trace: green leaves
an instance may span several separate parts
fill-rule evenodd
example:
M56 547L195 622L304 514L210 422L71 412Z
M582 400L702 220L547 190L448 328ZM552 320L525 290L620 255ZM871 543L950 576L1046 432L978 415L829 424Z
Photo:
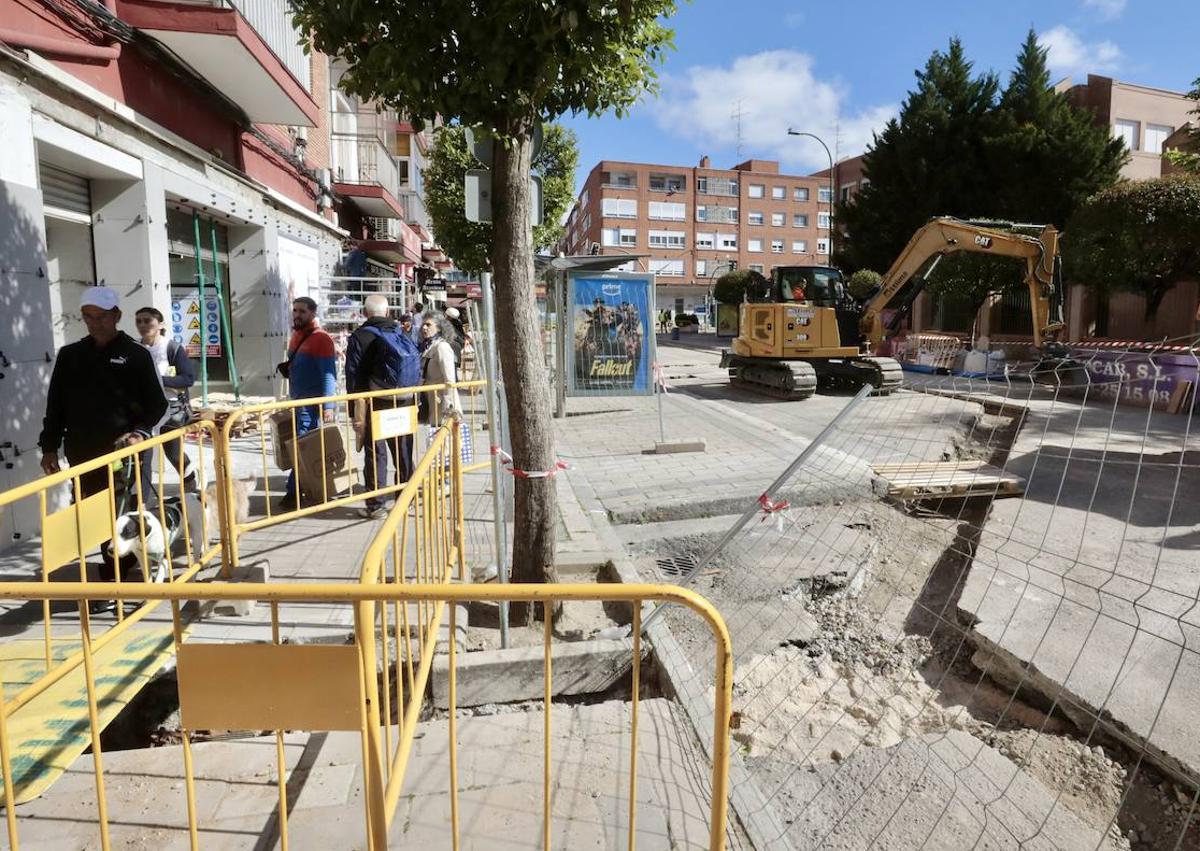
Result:
M464 178L468 169L481 167L468 150L464 130L460 125L442 127L438 132L424 173L426 205L440 243L460 268L472 271L489 270L493 235L492 224L466 221L465 213ZM533 162L533 170L542 177L544 198L544 224L533 230L534 246L549 246L557 242L562 234L561 217L573 200L575 174L578 164L578 152L575 134L556 124L546 125L542 150Z
M954 39L945 52L935 51L917 75L917 85L904 102L899 118L888 124L864 159L869 184L837 213L849 236L839 247L839 262L852 268L888 268L914 231L931 217L938 215L1063 224L1088 196L1117 181L1126 153L1104 128L1094 124L1090 113L1072 106L1065 95L1052 90L1044 50L1031 30L1022 46L1003 92L994 74L975 75L961 43ZM973 292L985 291L993 285L985 279L970 287ZM950 266L946 280L963 280ZM964 275L975 266L969 260L960 265Z
M1071 219L1064 251L1065 270L1070 281L1089 285L1099 290L1122 290L1142 295L1146 300L1146 319L1154 316L1163 297L1178 281L1200 276L1200 241L1195 237L1200 231L1200 177L1192 175L1175 175L1155 180L1120 183L1091 197Z

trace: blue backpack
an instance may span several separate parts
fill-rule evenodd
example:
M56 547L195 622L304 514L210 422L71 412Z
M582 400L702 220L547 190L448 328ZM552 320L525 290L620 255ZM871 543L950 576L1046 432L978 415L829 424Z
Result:
M415 386L421 384L421 357L416 345L398 324L387 328L368 325L362 328L377 338L378 343L372 356L370 366L369 385L366 389L373 390Z

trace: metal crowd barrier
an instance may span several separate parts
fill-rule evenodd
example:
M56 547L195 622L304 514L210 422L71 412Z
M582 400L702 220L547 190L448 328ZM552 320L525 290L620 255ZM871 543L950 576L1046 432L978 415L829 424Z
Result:
M409 453L415 465L425 427L417 421L417 394L435 392L452 386L460 390L486 387L484 380L445 385L428 385L296 400L282 400L242 407L232 412L222 426L227 476L225 497L229 507L229 561L234 566L240 561L240 538L247 533L334 508L399 493L406 483L395 480L395 460ZM239 515L237 490L239 476L233 453L248 452L256 457L250 466L256 481L262 481L266 507L260 516ZM368 436L388 443L389 480L370 487L363 474L360 450ZM287 470L295 475L297 502L283 507L277 501L286 495L271 485L272 474ZM465 473L490 466L484 451L484 460L465 466ZM473 405L464 418L469 428L476 416Z

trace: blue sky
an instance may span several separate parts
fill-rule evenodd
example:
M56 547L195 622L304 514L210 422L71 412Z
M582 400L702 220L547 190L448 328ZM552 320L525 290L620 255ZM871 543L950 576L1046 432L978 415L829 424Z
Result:
M820 134L840 158L861 153L872 136L895 113L914 80L913 73L935 49L944 49L952 36L958 35L977 70L992 69L1006 80L1024 36L1031 25L1049 47L1054 77L1070 76L1082 82L1089 71L1136 83L1185 91L1200 74L1200 0L1014 0L935 3L922 0L790 0L699 0L683 5L670 23L676 33L676 48L659 71L662 90L656 98L648 98L625 119L569 117L563 119L579 136L581 155L578 183L600 158L690 165L708 153L716 167L730 167L738 158L735 111L741 110L742 156L782 160L784 169L804 173L825 167L827 156L816 141L785 136L789 126Z

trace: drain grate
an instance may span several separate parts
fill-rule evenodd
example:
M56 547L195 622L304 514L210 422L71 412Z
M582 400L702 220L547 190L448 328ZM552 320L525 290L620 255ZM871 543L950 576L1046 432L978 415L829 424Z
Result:
M688 575L698 567L698 563L695 557L691 555L678 555L655 559L656 567L661 574L678 577Z

